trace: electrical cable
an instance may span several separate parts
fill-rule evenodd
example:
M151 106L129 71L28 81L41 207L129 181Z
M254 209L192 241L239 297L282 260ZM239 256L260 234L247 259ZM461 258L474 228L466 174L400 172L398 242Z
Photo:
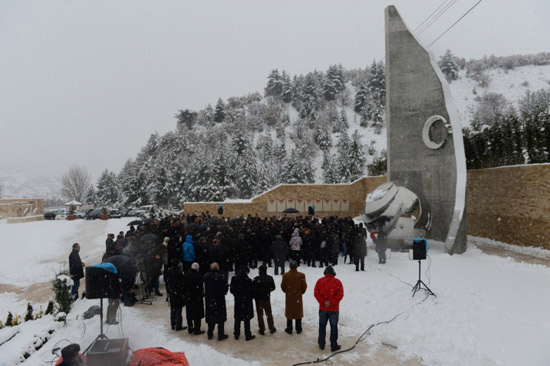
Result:
M424 23L429 19L444 5L448 2L453 0L446 0L441 4L427 17L413 30L413 32L417 32L419 28L421 28Z
M451 29L459 22L476 7L484 0L480 0L475 4L464 14L454 23L438 37L427 46L429 47L435 43L437 41L445 34Z
M416 34L418 36L425 32L429 27L433 24L444 14L459 0L452 0L452 2L450 3L445 7L436 15L434 19L433 19Z

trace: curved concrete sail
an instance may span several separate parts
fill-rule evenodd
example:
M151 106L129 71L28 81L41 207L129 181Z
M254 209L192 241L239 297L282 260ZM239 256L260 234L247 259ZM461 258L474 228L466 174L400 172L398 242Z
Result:
M466 252L466 224L465 211L466 167L461 125L446 81L430 52L410 32L394 6L388 6L386 10L386 98L388 145L387 155L388 165L388 180L399 186L407 187L418 196L422 209L422 214L415 227L425 229L428 238L445 242L445 249L450 254Z

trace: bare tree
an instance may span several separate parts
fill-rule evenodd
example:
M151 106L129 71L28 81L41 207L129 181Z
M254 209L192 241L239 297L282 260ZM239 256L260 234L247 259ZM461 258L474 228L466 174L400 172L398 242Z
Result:
M91 185L91 178L88 170L84 167L74 165L69 168L67 172L62 175L61 184L62 182L62 193L67 199L71 200L75 200L81 202L85 199L86 194Z

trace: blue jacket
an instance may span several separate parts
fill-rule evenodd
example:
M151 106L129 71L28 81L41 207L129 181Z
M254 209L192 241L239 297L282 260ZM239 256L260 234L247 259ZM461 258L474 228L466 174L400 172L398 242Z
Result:
M186 262L191 262L195 261L195 253L194 248L192 242L192 237L191 235L187 235L185 241L182 245L183 257L183 261Z

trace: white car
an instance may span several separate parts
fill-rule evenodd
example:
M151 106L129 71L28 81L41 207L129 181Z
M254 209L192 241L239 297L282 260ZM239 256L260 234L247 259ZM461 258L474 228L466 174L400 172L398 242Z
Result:
M55 220L66 220L67 217L69 213L66 209L61 209L56 211L55 212Z

